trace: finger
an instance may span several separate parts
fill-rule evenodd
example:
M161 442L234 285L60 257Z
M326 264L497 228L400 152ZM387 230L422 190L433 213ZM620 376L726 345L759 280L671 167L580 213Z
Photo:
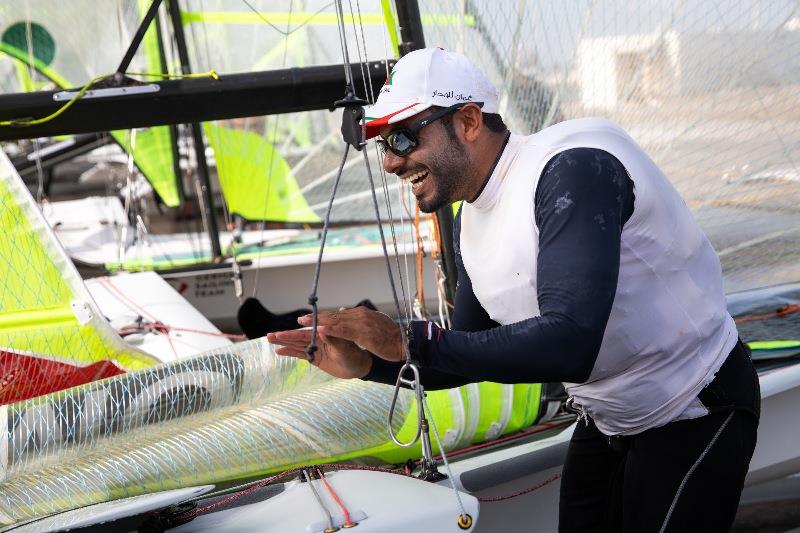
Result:
M318 333L325 336L342 339L350 341L356 341L357 337L356 333L349 325L340 323L335 325L320 325L318 328Z
M282 356L294 357L295 358L307 360L308 356L304 350L294 349L296 348L281 347L276 350L276 354Z
M362 316L365 309L362 307L350 308L343 307L336 311L319 311L317 321L318 325L326 324L325 325L338 323L341 320L348 320L354 317ZM312 324L313 314L309 314L298 318L298 323L308 325Z
M322 312L318 313L317 320L317 325L337 323L339 319L339 311L333 312ZM309 326L313 324L313 314L308 314L310 315L305 315L298 318L297 322L302 325Z
M274 345L276 353L282 348L300 351L304 351L309 344L303 343L290 343L292 344L278 345Z
M268 342L275 344L284 344L294 342L309 342L311 338L311 330L297 329L295 330L290 330L278 332L268 333L267 338Z

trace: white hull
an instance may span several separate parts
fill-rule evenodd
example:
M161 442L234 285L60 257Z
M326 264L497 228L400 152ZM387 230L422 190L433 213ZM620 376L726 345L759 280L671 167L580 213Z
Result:
M122 330L136 325L137 318L141 317L147 322L158 321L171 329L165 334L150 328L123 336L126 342L156 357L164 363L212 349L230 345L232 341L222 335L218 329L156 274L151 271L86 280L86 286L103 314L115 329Z
M364 299L369 299L382 311L396 316L395 306L383 253L380 247L366 246L362 249L337 251L325 253L317 295L320 309L333 309L352 306ZM317 259L316 254L300 254L257 259L247 265L241 266L243 297L256 295L266 308L275 313L282 313L309 306L308 301ZM162 277L208 319L223 329L236 327L236 315L241 302L236 293L231 264L223 264L217 268L161 273ZM436 312L436 292L433 263L429 256L424 261L425 296L430 312ZM401 255L402 279L407 279L406 262L410 270L414 268L414 255L411 250L406 256ZM390 256L395 284L402 305L403 295L394 258ZM415 294L416 288L411 286L410 292Z

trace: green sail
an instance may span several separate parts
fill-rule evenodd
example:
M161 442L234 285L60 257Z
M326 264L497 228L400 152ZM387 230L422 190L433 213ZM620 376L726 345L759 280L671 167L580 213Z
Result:
M214 150L218 174L224 197L230 211L248 220L276 220L295 223L311 223L320 222L319 216L311 209L302 194L289 165L271 143L258 134L206 122L204 128L206 136Z
M95 76L112 72L122 54L113 45L121 46L118 36L109 31L89 34L85 26L65 27L70 18L43 7L31 11L30 32L26 31L28 23L19 21L19 13L0 12L0 51L16 60L19 90L27 92L42 89L47 82L33 80L30 70L34 70L58 88L69 88L81 86ZM179 178L175 172L170 129L166 126L155 126L137 132L133 156L135 164L149 182L164 204L170 207L178 207L182 201ZM131 71L142 67L147 73L161 73L157 33L152 24L145 34ZM129 31L133 31L151 2L140 0L136 10L126 10ZM125 130L111 132L112 137L126 152L131 153L130 131ZM76 1L72 7L77 11L95 9L94 3ZM78 44L88 45L84 39L90 39L98 53L87 54L85 49L77 48ZM96 7L102 12L111 9L113 4ZM108 14L114 13L116 19L116 10L112 9ZM32 41L29 47L28 32Z
M18 352L41 354L60 360L84 363L112 360L129 370L145 368L157 363L156 359L125 344L103 318L84 286L77 272L55 238L32 198L5 154L0 151L0 281L0 348Z

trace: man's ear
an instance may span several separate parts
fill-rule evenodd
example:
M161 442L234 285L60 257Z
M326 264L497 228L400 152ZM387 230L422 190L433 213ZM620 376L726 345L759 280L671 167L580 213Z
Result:
M474 142L478 137L483 126L483 117L480 108L476 105L472 104L468 104L458 111L455 118L459 128L466 142Z

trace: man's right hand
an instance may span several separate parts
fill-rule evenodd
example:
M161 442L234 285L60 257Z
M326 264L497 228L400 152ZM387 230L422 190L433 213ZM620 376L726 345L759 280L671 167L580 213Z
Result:
M318 332L317 339L317 350L312 364L331 375L338 378L362 378L370 371L372 364L372 355L367 351L358 347L355 343L343 339L322 334ZM306 348L311 341L311 328L268 333L266 341L279 346L275 349L277 354L307 360Z

